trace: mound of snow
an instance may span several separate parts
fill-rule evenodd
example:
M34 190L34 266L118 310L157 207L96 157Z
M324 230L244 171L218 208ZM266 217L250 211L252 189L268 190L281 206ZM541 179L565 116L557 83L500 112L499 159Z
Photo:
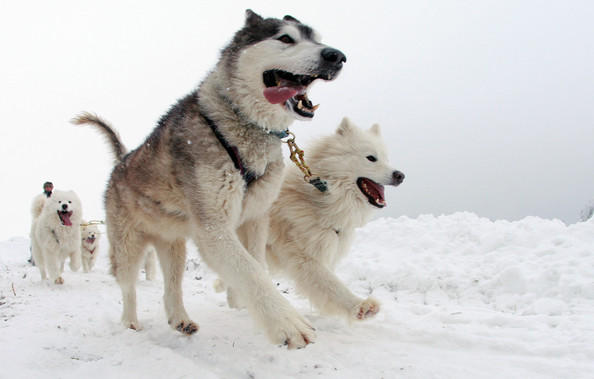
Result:
M375 319L352 324L316 313L295 291L291 282L278 283L292 303L315 324L318 335L316 343L295 352L271 344L253 325L248 313L227 308L224 294L215 293L212 285L216 277L201 261L194 247L189 243L188 265L185 273L184 296L188 312L201 326L198 334L190 338L171 330L166 322L162 303L163 279L138 283L139 315L144 331L129 331L120 324L121 295L115 280L108 274L107 241L103 240L101 256L93 273L65 271L63 287L41 282L37 268L28 265L29 241L23 238L0 242L0 377L70 378L79 377L181 377L308 378L314 376L336 378L425 377L488 378L587 378L594 370L594 219L568 226L560 221L531 217L515 222L487 220L469 212L444 216L422 216L418 218L379 219L359 230L350 254L336 272L360 297L372 294L382 302L382 309Z

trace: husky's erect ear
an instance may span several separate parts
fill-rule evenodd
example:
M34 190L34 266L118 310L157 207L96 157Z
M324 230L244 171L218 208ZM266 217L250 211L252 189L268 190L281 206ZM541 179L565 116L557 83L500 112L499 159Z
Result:
M301 23L300 21L293 17L289 15L285 15L283 19L283 21L295 22L296 23Z
M348 117L344 117L341 122L337 129L336 133L339 135L346 135L350 133L354 126L353 124Z
M377 124L373 124L369 130L370 133L373 134L377 136L381 136L381 133L379 124L375 123Z
M250 9L247 9L245 13L246 15L246 22L245 20L246 25L253 25L263 21L263 18L259 15L254 12Z

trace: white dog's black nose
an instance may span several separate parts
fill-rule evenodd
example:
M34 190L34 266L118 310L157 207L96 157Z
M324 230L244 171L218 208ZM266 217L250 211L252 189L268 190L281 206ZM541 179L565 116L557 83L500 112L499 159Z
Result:
M329 48L324 48L321 53L322 57L326 61L331 63L342 64L342 63L347 61L346 56L340 51L336 49L328 47Z
M69 207L68 206L67 204L62 204L62 209L65 210Z
M404 173L401 172L396 170L396 171L393 172L393 179L396 185L398 185L402 183L405 177Z

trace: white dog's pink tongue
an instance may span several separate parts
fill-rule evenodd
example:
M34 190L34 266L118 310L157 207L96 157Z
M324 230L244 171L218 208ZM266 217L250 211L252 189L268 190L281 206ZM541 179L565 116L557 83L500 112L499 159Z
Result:
M264 90L263 94L267 101L272 104L278 104L283 103L297 94L298 91L296 89L289 87L281 87L275 86L277 87L269 87Z
M67 212L60 212L60 218L62 222L65 226L72 226L72 223L70 219L70 214Z

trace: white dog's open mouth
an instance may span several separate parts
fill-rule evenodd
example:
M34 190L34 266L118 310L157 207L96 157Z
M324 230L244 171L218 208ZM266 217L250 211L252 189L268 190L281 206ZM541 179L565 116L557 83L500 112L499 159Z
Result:
M89 244L93 244L95 241L95 237L88 237L86 240L87 243Z
M368 178L361 177L357 179L357 184L362 193L366 196L371 204L379 208L383 208L386 204L384 193L384 189L383 185L379 184Z
M330 80L334 79L329 75L299 75L280 70L268 70L263 73L263 80L266 87L263 92L263 94L267 101L272 104L286 104L289 108L302 117L312 118L319 105L314 105L307 96L307 88L315 79Z
M72 226L72 221L71 223L70 217L71 217L73 212L71 211L57 211L59 217L62 224L63 225L68 226Z

